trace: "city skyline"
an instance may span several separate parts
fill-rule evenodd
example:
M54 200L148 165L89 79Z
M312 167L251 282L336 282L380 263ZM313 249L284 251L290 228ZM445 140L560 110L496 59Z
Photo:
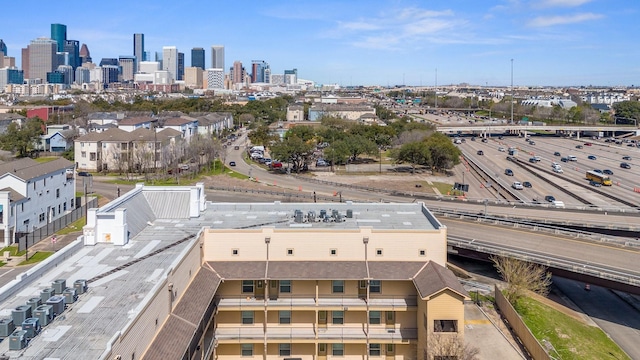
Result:
M33 0L5 5L5 11L13 14L28 13L29 27L24 26L25 17L13 16L4 21L4 29L22 29L0 34L7 46L8 56L16 57L16 64L20 64L21 52L33 39L50 36L51 24L66 24L66 37L88 45L95 63L102 58L116 58L122 55L133 55L133 33L144 34L145 51L161 52L164 46L174 46L185 55L184 64L191 64L191 48L198 47L205 49L205 67L211 67L211 49L214 44L225 47L225 65L240 60L247 69L252 59L262 59L271 65L271 73L280 74L286 69L299 68L299 77L326 84L355 85L396 85L429 86L439 84L471 83L475 85L508 86L513 58L513 85L578 85L629 86L639 84L640 69L632 60L638 51L632 45L632 22L640 9L639 5L620 0L605 1L601 0L493 0L477 3L450 2L426 5L418 1L354 1L346 3L337 1L315 2L271 1L256 7L247 2L228 4L211 4L194 1L149 4L115 1L111 12L103 12L97 7L86 7L81 17L62 16L56 4ZM194 21L194 14L207 14L206 21Z

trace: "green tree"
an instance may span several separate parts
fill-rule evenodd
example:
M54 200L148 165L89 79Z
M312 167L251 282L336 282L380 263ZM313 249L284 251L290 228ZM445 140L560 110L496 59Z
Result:
M378 151L378 147L376 146L375 142L361 135L354 135L348 137L348 141L346 141L351 159L355 160L360 154L377 155Z
M291 135L293 136L287 136L281 141L274 144L271 148L270 153L273 158L278 158L293 164L294 169L298 172L302 169L304 165L309 163L313 154L314 146L297 136Z
M435 132L428 137L425 141L430 153L431 163L432 167L436 170L444 170L460 163L460 159L461 151L452 142L449 137L441 133Z
M613 104L613 108L615 112L615 116L622 118L633 119L640 120L640 101L624 101Z
M332 142L328 148L324 149L324 157L331 162L331 166L339 164L345 164L349 158L350 154L350 149L347 140L343 139Z
M310 126L294 126L289 130L285 133L285 137L294 136L298 137L303 140L303 141L308 142L312 141L315 137L316 136L314 128Z
M21 128L17 123L12 122L8 127L6 133L0 136L0 147L4 150L15 152L18 157L26 157L35 149L40 137L43 133L44 122L40 118L36 117L27 120Z
M398 151L394 153L395 159L398 162L403 163L407 163L411 164L412 170L412 174L415 173L415 169L417 165L429 166L431 162L431 157L429 149L426 143L421 141L407 143L401 146Z

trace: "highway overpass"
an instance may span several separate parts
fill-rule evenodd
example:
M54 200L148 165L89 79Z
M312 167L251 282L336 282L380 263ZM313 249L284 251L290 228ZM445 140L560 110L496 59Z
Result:
M600 126L572 125L568 126L564 125L509 125L501 124L482 123L478 124L443 126L438 126L437 131L447 134L469 134L473 133L485 136L485 134L522 134L529 132L545 131L560 134L574 134L579 138L584 132L597 133L602 133L606 136L614 136L620 133L632 133L636 135L640 135L640 129L635 126Z

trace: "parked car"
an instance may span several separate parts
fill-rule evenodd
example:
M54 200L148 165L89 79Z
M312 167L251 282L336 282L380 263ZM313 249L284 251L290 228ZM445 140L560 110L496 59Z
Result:
M528 181L526 181L521 184L526 188L532 188L532 184Z
M631 168L630 164L629 164L625 162L621 163L620 166L622 168L629 169Z
M506 168L508 169L505 169L505 175L510 176L514 176L514 172L510 169Z
M282 168L283 166L282 162L278 161L272 161L269 165L270 168Z
M240 147L236 145L235 147L234 145L234 150L239 150L240 148Z
M87 177L91 177L92 175L91 173L83 171L81 171L77 173L78 176Z
M513 188L517 190L523 190L524 187L523 187L522 183L515 181L517 182L513 182L512 187Z
M588 159L592 160L596 160L598 158L594 155L590 155L589 154Z
M316 162L316 167L322 167L329 166L329 163L323 159L318 159Z
M545 195L545 201L549 202L553 202L556 201L555 197L551 195L547 195L546 197Z
M612 170L608 169L604 169L606 170L603 170L603 173L607 175L612 175L614 174Z

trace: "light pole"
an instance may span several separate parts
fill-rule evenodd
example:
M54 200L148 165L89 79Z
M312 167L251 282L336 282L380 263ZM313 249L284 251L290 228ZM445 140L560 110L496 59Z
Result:
M437 91L437 67L435 70L435 85L434 89L435 101L435 109L437 112L437 98L438 100Z
M511 59L511 124L513 124L513 119L514 103L513 105L514 100L514 96L513 79L513 59Z

